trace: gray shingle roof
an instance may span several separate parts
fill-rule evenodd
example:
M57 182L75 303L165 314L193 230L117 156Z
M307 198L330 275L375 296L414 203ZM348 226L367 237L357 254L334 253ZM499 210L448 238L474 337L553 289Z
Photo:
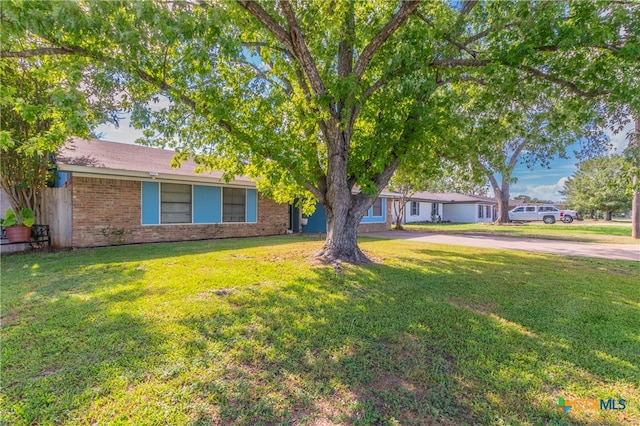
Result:
M196 164L191 159L182 163L180 168L172 168L170 164L175 152L151 147L93 139L89 140L78 138L72 138L59 152L56 156L58 167L62 171L78 170L78 167L86 170L95 169L96 173L101 170L121 172L126 175L130 172L147 174L154 173L165 176L209 178L219 181L222 176L222 172L204 173L198 173L194 171ZM252 182L248 177L236 177L236 181Z

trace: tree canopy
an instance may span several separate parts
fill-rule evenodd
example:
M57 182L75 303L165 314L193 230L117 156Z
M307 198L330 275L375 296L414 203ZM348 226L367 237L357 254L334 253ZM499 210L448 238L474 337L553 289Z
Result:
M612 213L625 212L631 209L631 178L626 171L627 164L625 158L619 154L611 156L604 156L587 160L578 164L578 171L571 176L566 183L562 194L566 196L566 202L570 207L583 212L600 211L604 213L606 219L611 220Z
M92 78L120 93L121 108L131 110L133 122L147 130L147 144L176 148L179 158L191 155L205 168L223 169L230 175L243 174L256 178L260 189L279 201L291 201L297 195L323 203L327 216L327 241L319 256L325 260L367 261L355 243L358 223L400 163L454 157L460 153L480 155L492 152L491 141L462 137L456 123L465 111L458 106L472 103L475 109L488 111L498 99L520 98L530 102L543 94L566 100L582 99L587 103L606 98L608 114L623 104L639 110L640 100L628 93L638 93L640 6L637 2L437 1L433 2L345 1L201 1L197 2L112 1L44 2L4 1L2 5L3 31L23 40L23 45L2 50L2 58L66 54L93 63ZM153 111L148 103L162 94L172 101L169 107Z
M14 213L26 208L33 210L37 220L41 218L41 191L53 177L50 172L52 171L51 155L64 144L69 136L88 136L97 123L107 120L113 107L105 96L98 97L99 91L93 90L90 99L82 89L83 83L86 88L89 83L84 76L88 63L85 59L80 61L64 57L44 57L40 58L2 58L0 65L0 143L0 185L8 196ZM16 45L18 40L4 37L3 46Z

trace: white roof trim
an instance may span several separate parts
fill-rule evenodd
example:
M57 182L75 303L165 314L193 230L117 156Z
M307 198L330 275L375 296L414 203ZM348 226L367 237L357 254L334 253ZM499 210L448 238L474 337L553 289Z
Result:
M211 185L230 186L249 188L256 188L255 182L247 181L232 180L227 182L220 178L176 175L160 173L154 176L150 175L150 172L143 172L91 167L72 165L59 165L58 170L62 172L70 172L75 176L101 178L122 179L148 181L186 183L199 183Z

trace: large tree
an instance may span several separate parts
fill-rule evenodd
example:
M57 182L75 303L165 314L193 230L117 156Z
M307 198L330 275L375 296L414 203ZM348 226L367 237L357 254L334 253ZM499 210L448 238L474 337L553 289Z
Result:
M566 202L572 208L584 212L597 210L603 212L606 220L612 220L612 213L628 211L631 207L631 197L629 191L631 184L631 177L628 173L628 163L622 155L612 155L599 157L584 161L578 164L578 169L567 181L561 193L566 196Z
M638 58L638 3L614 2L464 1L460 2L318 1L219 2L203 0L196 2L38 2L6 1L2 3L3 30L41 41L38 48L2 52L2 57L57 54L87 56L104 68L96 77L123 89L123 106L131 109L134 122L148 129L148 143L177 148L179 157L191 155L206 168L222 168L231 175L241 173L258 178L259 189L280 201L291 201L296 194L321 202L327 214L327 239L318 256L325 260L368 261L355 242L357 225L400 163L416 158L450 157L459 152L486 152L489 141L470 141L455 137L455 104L461 100L460 89L473 96L468 87L489 87L496 98L535 97L551 89L565 98L605 96L614 100L637 88ZM171 106L159 111L150 110L147 102L161 94L170 98Z
M514 174L515 167L519 164L524 164L530 169L537 167L549 168L551 159L556 156L567 159L567 148L580 139L583 146L578 156L593 156L606 151L608 143L601 114L596 105L571 105L561 101L551 106L546 102L534 104L530 111L517 104L511 106L516 110L510 112L511 119L506 121L511 130L493 131L494 150L493 155L473 158L470 163L482 170L489 182L498 201L498 223L509 222L508 215L511 184L517 182L517 178ZM495 126L495 122L488 125ZM560 109L557 104L562 104Z
M88 63L81 61L71 61L63 57L47 58L1 58L0 63L0 186L7 195L13 210L17 212L24 208L30 208L34 213L36 221L42 221L41 193L53 176L54 165L51 160L52 155L72 136L87 136L91 134L92 127L108 118L110 109L107 97L98 97L99 90L91 90L93 99L87 99L87 94L82 91L90 84L83 76ZM5 47L17 41L6 38L2 41Z
M629 143L624 153L627 160L631 182L632 210L632 238L636 239L640 239L640 114L636 113L635 124L634 131L628 135Z

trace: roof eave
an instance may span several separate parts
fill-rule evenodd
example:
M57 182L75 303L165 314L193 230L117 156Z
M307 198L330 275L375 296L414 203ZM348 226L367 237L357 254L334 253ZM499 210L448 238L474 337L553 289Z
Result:
M57 169L62 172L70 172L77 176L101 178L108 178L131 179L149 181L189 183L200 183L212 185L219 185L255 188L255 183L251 181L230 180L228 183L224 179L213 177L185 175L159 173L154 175L149 172L101 168L73 165L60 164Z

